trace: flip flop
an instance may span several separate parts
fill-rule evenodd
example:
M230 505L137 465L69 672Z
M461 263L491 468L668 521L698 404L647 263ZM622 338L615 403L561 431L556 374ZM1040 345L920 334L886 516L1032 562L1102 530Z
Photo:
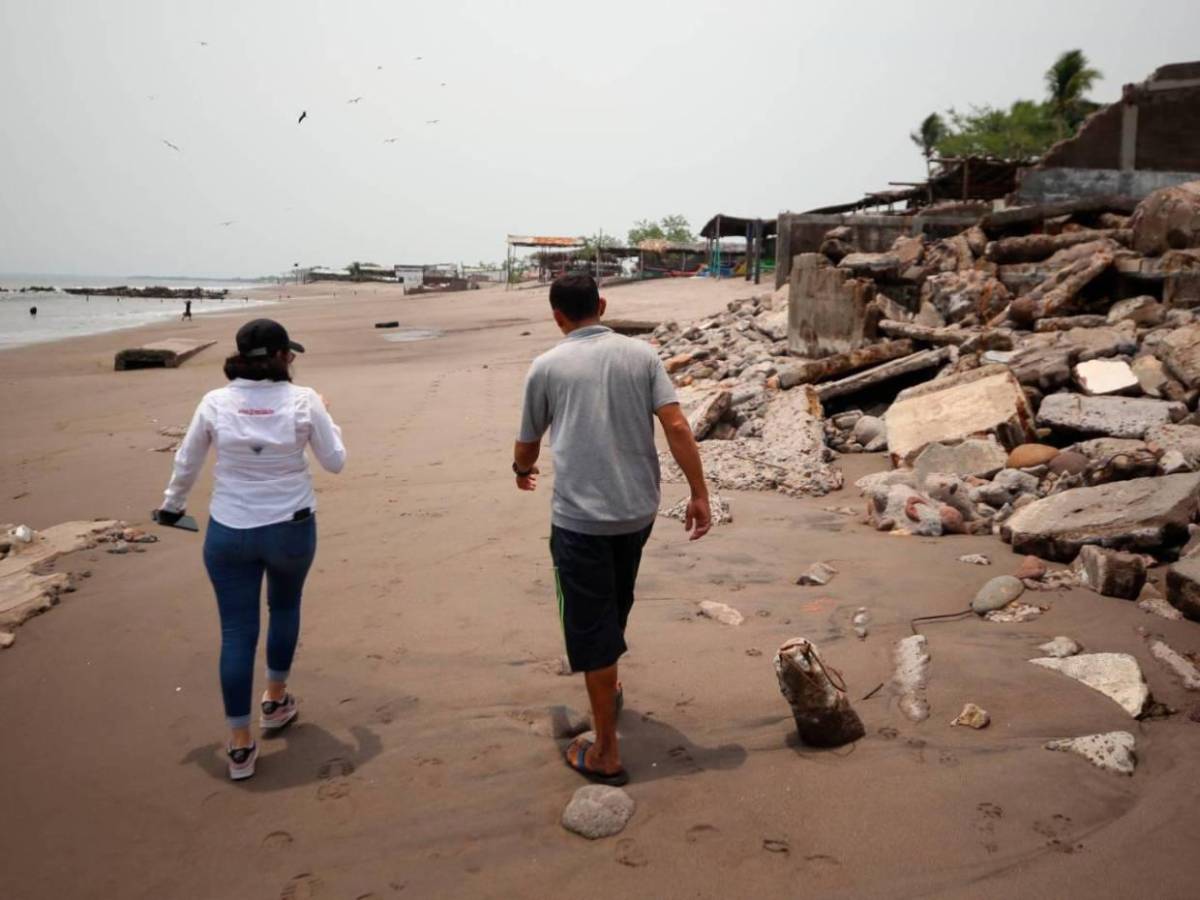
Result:
M586 764L586 752L594 743L589 741L580 741L574 761L570 760L564 754L564 760L569 767L594 783L617 787L627 784L629 780L628 773L622 768L612 773L607 773L589 768Z

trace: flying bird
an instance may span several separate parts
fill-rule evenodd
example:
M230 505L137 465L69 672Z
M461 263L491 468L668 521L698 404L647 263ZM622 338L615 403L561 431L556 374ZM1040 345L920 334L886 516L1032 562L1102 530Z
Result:
M170 148L176 152L180 152L180 147L165 139L162 139L162 143L163 143Z
M414 61L420 61L424 58L420 56L416 56L415 58L414 56Z
M435 119L431 120L426 120L425 124L430 125L435 125L439 123L441 121L438 119Z
M303 122L307 116L307 111L302 111L302 112L297 121L297 125Z
M349 100L348 99L348 104L356 104L360 102L363 98L362 96L358 96Z
M206 47L208 46L208 42L204 41L200 41L199 43L201 47Z
M228 220L219 223L219 227L227 227L235 223L238 220Z
M395 143L396 142L398 138L394 137L386 139L383 141L386 145L387 144Z
M445 82L441 82L443 83L440 83L440 87L446 87L446 83Z

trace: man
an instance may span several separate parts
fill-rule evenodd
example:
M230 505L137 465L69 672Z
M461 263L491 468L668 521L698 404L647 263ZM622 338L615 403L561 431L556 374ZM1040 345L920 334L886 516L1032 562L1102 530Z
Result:
M555 471L550 549L555 566L560 616L571 670L584 672L596 742L578 739L566 750L566 763L591 781L618 786L629 781L619 755L616 721L623 699L618 678L618 659L627 649L624 636L641 555L660 505L660 472L654 438L654 416L660 420L671 452L686 477L691 493L684 526L696 541L710 529L711 513L698 448L661 361L649 344L618 335L599 322L607 306L589 275L565 275L554 281L549 292L553 317L566 339L536 359L527 375L521 430L515 446L513 468L519 490L535 491L541 439L550 428Z

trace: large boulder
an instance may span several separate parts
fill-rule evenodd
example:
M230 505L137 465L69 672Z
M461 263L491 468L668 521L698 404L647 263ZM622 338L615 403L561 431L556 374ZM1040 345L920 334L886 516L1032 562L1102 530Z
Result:
M1129 480L1067 490L1036 501L1016 511L1004 524L1001 535L1011 543L1015 552L1066 562L1073 560L1083 545L1092 544L1119 549L1156 551L1184 545L1188 538L1187 526L1195 516L1200 502L1200 474L1189 473Z
M1200 246L1200 180L1156 190L1138 204L1130 223L1133 235L1133 249L1142 255L1159 256L1170 250L1179 250Z
M992 434L1004 448L1010 449L1029 440L1033 430L1033 413L1018 381L1004 365L991 365L903 390L886 414L889 450L895 464L911 464L923 449L933 443L954 443L975 436Z
M1151 427L1180 420L1187 414L1187 407L1181 403L1150 399L1113 396L1098 396L1092 397L1067 393L1045 396L1037 415L1037 425L1076 434L1088 434L1141 439Z

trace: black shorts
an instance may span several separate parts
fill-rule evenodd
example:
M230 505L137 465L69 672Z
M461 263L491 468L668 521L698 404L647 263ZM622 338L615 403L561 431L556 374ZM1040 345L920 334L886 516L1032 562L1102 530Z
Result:
M651 525L637 532L615 535L589 535L552 526L550 547L555 569L559 610L568 659L573 671L592 671L614 665L627 648L624 638L625 627L634 601L634 589L643 548L653 530Z

